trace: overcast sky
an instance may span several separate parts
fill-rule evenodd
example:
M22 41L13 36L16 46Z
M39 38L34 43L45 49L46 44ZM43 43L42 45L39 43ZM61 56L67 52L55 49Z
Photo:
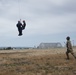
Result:
M71 37L72 44L76 45L76 0L0 0L0 46L19 46L23 47L21 46L29 47L38 46L41 42L48 43L57 42L61 42L64 46L64 42L66 42L66 37L69 36ZM23 34L22 36L18 36L18 31L16 25L18 20L20 20L21 18L21 21L25 20L26 22L26 28L27 29L23 30Z

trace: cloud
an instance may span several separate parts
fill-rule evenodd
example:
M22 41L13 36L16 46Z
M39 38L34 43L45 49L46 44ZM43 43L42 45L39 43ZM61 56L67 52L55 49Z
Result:
M76 32L76 5L76 1L74 0L5 0L7 1L3 0L0 0L0 34L1 34L0 36L4 38L5 37L9 39L9 38L13 39L17 39L15 38L19 39L17 40L21 39L16 37L18 36L16 36L18 33L16 26L17 22L19 19L24 20L25 20L27 25L25 31L24 29L23 34L26 34L22 37L24 38L25 37L31 37L29 38L31 41L33 39L30 39L31 38L33 37L31 36L35 36L35 37L40 35L44 36L45 35L60 34L62 34L72 32Z

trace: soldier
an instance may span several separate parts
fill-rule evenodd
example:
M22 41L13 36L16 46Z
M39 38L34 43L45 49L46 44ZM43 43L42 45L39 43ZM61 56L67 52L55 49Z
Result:
M69 59L69 53L71 53L74 57L76 60L76 57L73 52L72 44L71 43L69 35L66 39L67 40L66 45L67 49L66 54L68 61Z
M18 37L19 36L23 35L22 34L22 24L19 20L17 24L18 25L16 25L18 29L19 33Z
M23 21L22 30L24 30L26 26L26 23L24 19Z

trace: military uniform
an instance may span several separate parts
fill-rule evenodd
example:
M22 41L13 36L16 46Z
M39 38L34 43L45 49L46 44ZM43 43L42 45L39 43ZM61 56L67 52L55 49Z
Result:
M68 37L66 38L67 42L66 41L67 52L66 50L67 59L69 59L69 53L71 53L74 57L76 60L76 57L73 52L72 43L71 45L70 37Z
M26 22L23 20L22 30L24 30L26 26Z
M22 24L19 20L17 24L18 25L16 25L18 29L19 32L19 36L23 35L22 34Z
M67 48L67 53L73 53L73 49L72 46L71 41L67 40L66 46Z

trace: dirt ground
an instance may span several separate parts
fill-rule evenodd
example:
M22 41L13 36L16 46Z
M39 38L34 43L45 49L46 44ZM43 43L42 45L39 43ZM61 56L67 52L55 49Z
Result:
M65 56L66 48L53 48L51 49L35 49L19 50L0 50L0 75L76 75L76 59L74 59L74 57L70 54L69 53L70 57L70 60L66 60L66 54ZM74 48L74 52L76 56L76 48Z

